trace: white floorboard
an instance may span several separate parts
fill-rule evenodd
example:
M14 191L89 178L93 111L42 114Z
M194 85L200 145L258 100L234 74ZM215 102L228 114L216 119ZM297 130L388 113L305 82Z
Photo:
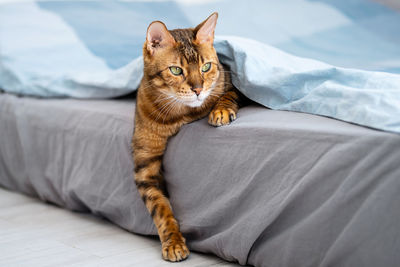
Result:
M44 203L39 200L0 188L0 266L27 266L31 267L38 266L128 266L162 267L166 266L177 267L240 266L225 261L214 256L196 253L192 252L188 260L178 263L165 262L161 258L159 239L132 234L114 225L107 221L89 214L72 212L49 204Z

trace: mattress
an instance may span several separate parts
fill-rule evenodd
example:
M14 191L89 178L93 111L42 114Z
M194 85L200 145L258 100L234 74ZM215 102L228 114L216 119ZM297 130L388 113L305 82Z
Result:
M177 135L170 139L163 162L171 204L190 248L196 251L213 253L227 260L258 266L399 266L400 232L397 225L400 220L400 135L375 130L315 115L271 110L254 104L240 109L237 121L228 126L217 128L208 126L206 118L184 126ZM104 217L130 232L148 235L156 235L156 229L133 183L133 165L130 145L133 128L135 98L126 98L107 100L45 99L16 96L4 93L0 97L0 186L22 192L75 211L90 212Z

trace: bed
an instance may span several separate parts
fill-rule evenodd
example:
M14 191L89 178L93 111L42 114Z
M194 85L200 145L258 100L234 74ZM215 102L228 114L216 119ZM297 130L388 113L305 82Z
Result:
M156 230L134 184L131 144L135 105L135 92L142 74L141 50L148 22L161 19L171 28L196 25L214 10L220 11L215 46L221 61L230 67L234 85L254 102L239 111L238 119L229 126L217 128L209 126L205 119L184 126L178 134L170 139L163 161L165 176L172 206L191 250L215 254L226 260L257 266L400 266L400 234L398 223L400 219L400 37L400 9L395 1L344 0L332 1L319 0L257 1L218 1L167 2L151 1L31 1L3 4L0 9L0 113L0 186L36 197L74 211L95 213L133 233L155 236Z
M165 175L173 209L181 225L181 229L192 250L215 254L227 260L257 266L396 266L400 261L398 252L400 236L398 229L400 194L400 135L379 131L315 115L272 110L253 104L240 110L238 120L226 127L215 128L208 125L205 119L184 126L178 134L170 140L164 159ZM156 235L156 230L133 184L133 166L130 147L135 101L133 97L109 100L43 99L17 96L4 93L0 95L0 185L76 211L91 212L104 217L131 232L147 235Z

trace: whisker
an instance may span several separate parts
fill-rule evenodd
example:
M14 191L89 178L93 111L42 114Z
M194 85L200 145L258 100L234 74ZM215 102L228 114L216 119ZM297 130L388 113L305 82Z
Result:
M173 97L171 100L171 98L167 100L166 103L165 103L159 108L155 110L156 111L158 111L157 116L155 119L157 121L162 115L162 114L174 100ZM154 111L153 112L151 113L154 113Z
M168 104L169 101L168 101L162 105L160 106L162 107L158 107L160 108L154 110L150 115L151 115L156 111L160 110L161 109L167 104ZM172 98L172 96L167 96L169 97L166 97L160 100L159 102L163 101L164 100L168 100ZM160 96L162 96L161 94Z
M175 98L173 102L171 103L170 108L166 111L164 115L163 122L164 123L166 118L175 107L175 105L178 100L178 99Z
M166 110L167 111L171 105L175 102L175 100L173 97L172 99L168 101L160 111L158 114L157 118L155 119L157 120L162 117L164 118L163 121L164 122Z

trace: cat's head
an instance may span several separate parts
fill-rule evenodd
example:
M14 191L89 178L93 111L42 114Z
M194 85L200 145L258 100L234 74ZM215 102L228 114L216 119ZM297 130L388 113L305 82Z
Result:
M210 95L218 79L220 74L218 57L213 46L214 32L218 16L218 13L213 13L204 21L195 28L185 29L168 30L164 23L157 21L152 22L147 29L146 41L143 48L144 64L144 71L148 81L161 97L168 98L186 106L195 107L201 106L206 98Z

